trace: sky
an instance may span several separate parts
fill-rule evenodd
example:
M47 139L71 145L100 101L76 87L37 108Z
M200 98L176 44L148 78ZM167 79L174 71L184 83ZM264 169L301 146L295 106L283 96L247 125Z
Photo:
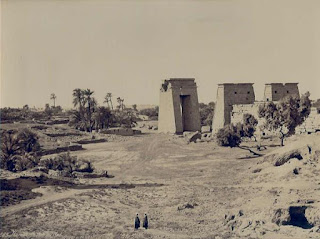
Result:
M21 107L26 104L30 106L42 107L47 103L53 103L50 99L50 94L55 93L57 97L56 104L66 107L72 107L72 91L76 88L89 88L94 91L97 100L102 105L105 94L111 91L115 102L117 97L125 98L124 104L158 104L161 79L179 77L196 78L199 101L207 103L216 99L217 83L238 83L243 82L254 83L256 99L261 101L265 82L299 82L300 94L310 90L312 100L320 98L320 0L201 0L170 1L162 0L133 0L129 1L75 0L1 0L1 107Z

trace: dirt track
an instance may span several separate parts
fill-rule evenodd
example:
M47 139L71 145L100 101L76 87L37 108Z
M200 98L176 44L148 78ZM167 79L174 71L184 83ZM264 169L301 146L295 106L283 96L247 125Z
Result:
M91 159L96 168L107 170L115 178L84 179L81 183L94 184L139 184L150 183L165 184L160 187L137 187L130 189L70 189L47 187L36 189L45 195L41 198L25 201L18 205L9 207L1 212L3 222L1 237L13 238L18 235L27 238L171 238L317 238L306 230L290 226L280 227L270 222L271 212L267 208L272 206L276 197L272 190L277 190L287 194L290 190L313 189L313 184L293 185L256 182L250 180L255 177L250 168L256 164L257 158L245 159L248 153L244 150L218 147L213 143L186 144L183 140L166 135L155 134L134 137L122 143L113 142L85 145L86 151L72 153L82 158ZM150 229L134 231L133 222L136 213L142 215L147 212L150 222ZM242 226L230 225L224 218L234 214L238 218L240 209L243 214L238 220ZM187 204L195 206L192 208L184 208Z

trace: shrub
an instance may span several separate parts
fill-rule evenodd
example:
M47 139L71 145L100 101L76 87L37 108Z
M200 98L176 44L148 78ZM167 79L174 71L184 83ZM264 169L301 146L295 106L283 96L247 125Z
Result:
M114 112L113 121L113 126L123 127L127 128L131 128L135 126L136 124L136 120L137 118L133 112L129 110L128 111L124 110L125 111L118 111Z
M223 128L219 129L219 130L216 137L217 137L217 141L220 146L225 146L236 147L240 145L241 141L241 136L239 130L240 129L232 124L228 125L227 125ZM240 126L241 124L237 125Z
M201 125L203 126L208 125L206 126L211 126L212 124L213 116L215 107L215 103L213 102L208 103L210 104L199 103L199 109Z
M258 123L257 119L252 115L250 114L244 114L243 117L243 122L241 134L241 137L246 137L250 138L254 136L254 132L256 131L256 127Z
M37 135L33 132L27 129L23 129L18 131L16 130L5 130L1 131L1 150L0 167L12 171L21 171L35 166L39 163L39 158L37 154L40 148Z
M71 156L69 152L67 153L62 153L53 158L49 158L41 160L40 165L43 166L48 169L52 170L65 171L65 172L70 174L75 171L76 172L86 172L90 173L94 170L93 166L91 162L87 160L80 160L75 156Z
M153 108L148 108L140 110L139 113L140 115L144 115L148 116L150 120L156 120L158 119L159 107L157 106Z

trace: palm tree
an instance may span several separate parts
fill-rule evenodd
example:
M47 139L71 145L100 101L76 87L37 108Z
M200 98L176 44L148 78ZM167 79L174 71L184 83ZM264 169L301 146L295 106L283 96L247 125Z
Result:
M38 151L40 149L40 145L38 141L39 139L39 138L36 133L28 129L23 129L18 132L19 145L20 144L25 152L29 153Z
M124 99L121 99L121 107L123 111L125 106L124 103Z
M113 109L112 97L112 93L107 93L107 95L108 95L111 106L112 111Z
M120 111L121 107L121 98L119 97L118 96L117 101L119 105L116 107L119 108Z
M112 93L107 93L105 97L104 103L107 103L109 108L113 110L112 97ZM111 106L110 108L109 103L109 101Z
M93 97L91 97L91 106L92 112L95 112L96 108L97 108L98 104L97 100Z
M137 111L137 105L135 104L133 104L132 107L134 111Z
M95 123L96 130L106 128L106 127L108 128L110 124L111 117L111 113L109 108L102 106L101 107L97 107L96 111L93 114L93 119Z
M53 100L54 104L54 108L55 106L55 101L57 97L56 96L53 92L50 96L50 99Z
M78 127L82 130L86 130L87 128L87 123L85 117L85 111L84 109L85 105L84 90L77 88L73 90L73 103L74 107L75 107L79 106L79 110L76 118L77 118L75 125Z
M108 107L111 108L109 104L109 98L107 94L104 99L104 103L107 103Z
M92 114L94 111L97 104L96 100L91 96L94 94L94 91L89 90L91 89L87 89L83 91L84 97L84 101L87 105L87 120L89 124L89 131L92 132L93 124L92 118Z
M40 145L38 142L38 136L33 132L27 129L20 130L7 130L1 131L1 159L0 161L1 167L11 171L22 170L27 169L25 168L18 167L18 164L25 162L30 166L34 166L38 162L39 158L37 154L40 149Z
M119 96L117 99L117 101L119 105L117 106L119 109L120 110L124 110L124 102L123 104L124 100L125 99L121 99Z
M86 89L86 91L85 89L83 93L84 95L84 101L88 106L87 108L89 113L91 113L92 106L93 102L92 100L92 96L94 93L94 91L89 90L91 89Z
M78 106L79 104L79 112L81 112L84 105L83 102L84 104L84 94L83 90L82 90L78 88L77 88L73 90L73 103L74 107Z
M75 110L74 109L71 113L70 118L68 125L71 126L72 126L80 130L86 130L87 126L86 127L86 123L83 117L83 115L79 114L81 113Z

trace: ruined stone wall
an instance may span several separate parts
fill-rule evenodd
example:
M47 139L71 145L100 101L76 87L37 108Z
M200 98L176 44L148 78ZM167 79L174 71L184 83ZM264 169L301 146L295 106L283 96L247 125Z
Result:
M296 133L302 134L305 133L313 133L319 131L320 131L320 112L317 108L313 107L312 106L311 111L309 116L302 125L297 127L296 129Z
M196 84L193 79L171 78L163 82L160 92L159 120L159 132L181 133L185 131L200 131L201 126L200 121L199 105L198 101L197 88ZM183 108L184 112L181 112Z
M256 102L253 104L248 104L242 105L244 104L238 105L234 105L231 114L231 123L233 124L237 124L238 122L243 123L243 115L246 114L250 114L254 116L257 120L259 120L258 111L260 105L265 103L263 102Z
M263 125L265 121L263 118L259 118L258 112L259 106L265 104L265 102L263 101L259 101L252 104L238 105L234 105L231 114L231 122L232 124L243 123L243 115L246 114L250 114L254 116L258 121L258 123L256 127L256 131L254 135L258 138L260 138L263 134L267 136L273 135L277 133L275 132L271 132L262 128Z
M216 106L214 114L213 125L212 124L213 133L216 133L218 130L226 125L231 123L231 114L233 105L240 104L253 104L255 101L255 95L253 87L253 84L249 83L244 83L240 84L218 84L217 97Z

